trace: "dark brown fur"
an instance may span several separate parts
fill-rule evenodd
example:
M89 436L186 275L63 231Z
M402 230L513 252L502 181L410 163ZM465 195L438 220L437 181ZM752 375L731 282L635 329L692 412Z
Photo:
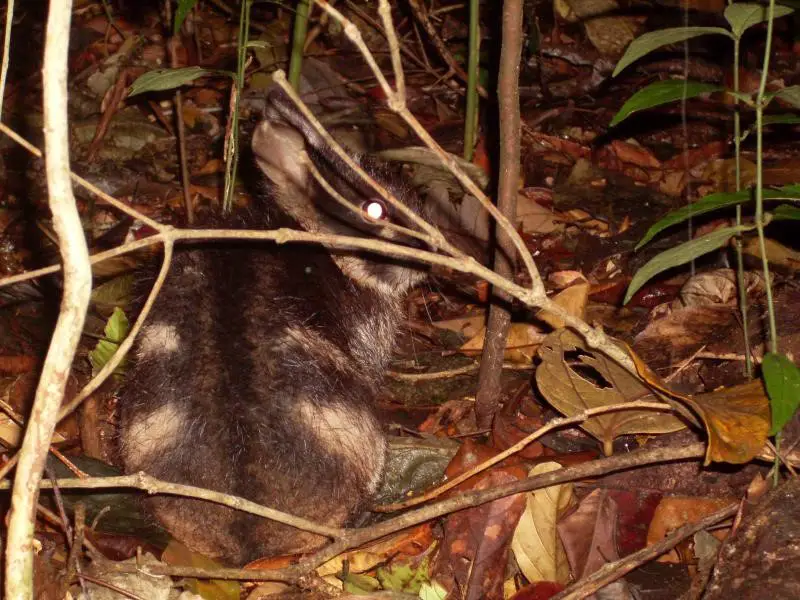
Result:
M122 461L127 472L144 471L156 477L234 494L280 510L331 525L343 525L363 509L381 480L386 442L370 408L390 357L403 294L421 275L406 265L340 253L333 256L319 246L245 243L221 243L183 248L175 254L173 267L137 344L136 359L120 398L120 443ZM297 155L305 149L324 172L335 175L333 184L353 201L368 197L365 190L329 153L281 95L272 94L270 118L256 130L253 144L257 162L272 182L271 200L262 217L239 220L242 226L294 225L313 231L364 235L381 228L343 211L309 178ZM162 496L148 501L156 517L180 540L195 550L238 565L260 556L306 550L320 544L324 539L271 521L201 501Z

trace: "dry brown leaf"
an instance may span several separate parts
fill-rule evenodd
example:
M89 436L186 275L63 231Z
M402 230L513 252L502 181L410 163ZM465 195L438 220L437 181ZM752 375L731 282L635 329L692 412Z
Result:
M649 388L636 377L601 353L587 350L578 335L566 329L551 333L544 341L538 351L543 363L536 369L536 380L538 388L552 406L567 416L573 416L587 409L634 401L658 401ZM605 454L611 454L613 440L620 435L641 433L658 434L676 431L686 427L678 418L668 413L640 410L614 412L593 417L583 422L580 426L603 443Z
M528 323L512 323L509 328L504 356L506 361L528 364L532 361L537 349L546 335L535 326ZM460 348L461 352L474 355L482 351L484 345L486 330L484 326L473 338L469 340Z
M9 448L14 448L18 447L22 433L20 426L4 413L0 413L0 440ZM52 443L63 443L67 438L56 430L53 435Z
M581 283L577 283L560 291L557 295L552 298L553 302L562 307L571 315L582 319L586 308L591 285L584 279ZM555 329L562 329L565 325L563 319L552 314L547 311L543 310L537 313L537 318L546 322Z
M630 352L639 373L651 387L689 407L701 418L709 437L705 464L712 462L725 462L740 464L748 462L761 451L768 437L771 422L769 401L761 379L708 393L691 396L680 394L668 388L664 382L637 356Z
M681 300L685 306L704 306L724 304L735 305L738 301L738 290L736 273L731 269L717 269L701 273L690 278L682 287L680 293ZM744 279L745 289L749 292L763 289L763 281L758 274L746 271Z
M523 190L518 194L516 212L516 224L524 233L531 233L546 234L555 231L559 226L551 209L545 207L536 202L535 197L527 194Z
M511 547L521 571L529 582L548 581L567 583L570 575L569 567L564 549L558 535L557 524L558 519L573 501L573 484L563 484L533 491L527 494L526 507L517 525L512 541ZM563 467L554 461L536 465L529 473L528 477L557 470Z
M615 560L618 556L615 537L618 519L618 506L607 490L596 489L583 499L577 509L559 522L558 529L575 579L580 579L591 574L608 562Z
M767 237L765 241L766 254L770 263L782 266L793 271L800 269L800 252L795 250ZM759 258L761 255L758 238L752 238L748 240L743 248L743 253Z
M434 327L451 331L461 334L468 339L473 337L481 331L484 327L486 318L485 311L480 311L479 313L457 318L438 321L432 323Z
M663 499L656 508L647 533L647 547L659 542L674 530L688 523L694 523L715 512L731 504L736 499L731 499L676 497L669 497ZM659 562L674 563L682 562L677 550L672 550L658 558ZM711 532L720 540L724 539L728 532L728 528Z

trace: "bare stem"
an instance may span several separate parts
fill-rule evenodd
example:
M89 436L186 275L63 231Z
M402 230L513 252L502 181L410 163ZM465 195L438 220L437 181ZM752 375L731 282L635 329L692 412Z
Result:
M85 318L91 291L91 271L86 243L70 183L67 101L67 63L72 1L50 3L46 33L43 69L43 97L45 144L47 152L46 171L50 207L64 267L64 289L59 315L42 371L29 421L21 447L14 482L6 543L5 597L10 600L26 600L33 597L33 538L37 497L48 450L57 420L58 413Z

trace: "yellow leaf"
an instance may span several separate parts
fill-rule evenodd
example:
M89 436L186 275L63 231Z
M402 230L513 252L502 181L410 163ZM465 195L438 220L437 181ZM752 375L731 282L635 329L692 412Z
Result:
M511 547L521 571L529 582L545 581L568 582L570 573L566 555L556 528L558 518L571 503L573 496L573 484L562 484L534 491L527 494L527 504L513 536ZM529 476L550 472L560 469L561 465L555 462L537 464L529 473Z

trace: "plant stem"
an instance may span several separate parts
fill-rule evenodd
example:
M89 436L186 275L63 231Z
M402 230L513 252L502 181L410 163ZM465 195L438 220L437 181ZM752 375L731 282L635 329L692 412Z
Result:
M244 87L247 52L250 10L252 6L253 0L244 0L241 7L238 37L237 68L235 81L232 89L231 106L231 111L224 155L226 164L225 183L223 207L224 212L229 212L233 205L233 197L238 168L239 153L238 148L238 132L239 110L241 91Z
M500 155L497 207L510 222L515 223L520 167L520 128L519 74L522 48L522 35L523 9L522 0L505 0L502 12L502 40L498 79L498 92ZM491 300L476 394L475 411L479 428L489 428L500 403L502 392L502 366L511 320L510 304L512 298L496 289L492 289ZM513 242L502 228L497 227L494 251L494 271L513 280L516 261L516 254Z
M762 71L756 104L756 201L755 218L766 288L767 303L769 326L769 351L777 354L778 348L777 333L771 284L764 232L763 189L763 112L765 104L764 99L769 68L773 31L775 0L770 0L767 13L767 30Z
M309 0L300 0L297 4L296 12L292 37L292 49L289 67L288 79L293 88L299 91L299 86L305 42L307 35L308 20L310 12Z
M741 234L735 237L734 243L737 265L737 273L739 300L742 322L745 357L745 371L748 378L752 378L752 356L750 343L746 286L744 276L744 267ZM737 192L741 190L741 115L738 94L740 87L739 81L740 47L741 40L738 36L734 41L733 82L735 94L734 99L734 135L735 157L735 184ZM736 226L742 226L742 210L741 205L736 205Z
M466 96L466 111L464 137L464 158L470 162L472 159L476 138L478 103L478 94L479 52L480 42L479 19L479 0L470 0L469 9L469 42L468 65L468 78Z

